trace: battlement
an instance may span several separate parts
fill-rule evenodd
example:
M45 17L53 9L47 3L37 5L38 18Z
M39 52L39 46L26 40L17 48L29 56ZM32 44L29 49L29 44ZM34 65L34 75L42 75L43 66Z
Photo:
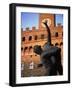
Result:
M61 23L59 23L58 22L57 27L63 27Z
M32 27L32 30L36 30L36 27Z
M34 31L32 30L37 30L36 27L33 26L31 29L28 27L24 28L26 29L21 28L22 31L32 31L30 30Z
M29 31L30 30L28 26L26 29L26 31Z
M30 28L28 27L24 28L26 29L21 28L22 31L26 32L33 31L33 32L36 31L42 31L42 32L46 31L46 28L39 30L41 29L38 29L34 26ZM53 31L61 33L63 28L63 25L60 23L58 23L57 26L50 28L51 30L52 33Z

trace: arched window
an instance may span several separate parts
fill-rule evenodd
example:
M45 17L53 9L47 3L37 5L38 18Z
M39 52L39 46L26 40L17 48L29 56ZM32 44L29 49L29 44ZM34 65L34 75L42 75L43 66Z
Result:
M22 41L25 41L25 37L22 37Z
M23 47L21 47L21 51L23 51Z
M29 56L32 57L32 55Z
M54 46L52 43L51 46Z
M44 34L42 34L41 37L41 39L44 39Z
M60 44L56 43L55 42L55 46L58 46Z
M29 41L32 40L32 36L29 36Z
M30 46L29 49L29 51L32 51L32 46Z
M63 44L63 42L61 42L60 45L61 47Z
M24 50L25 53L28 49L28 47L25 47Z
M55 35L55 37L58 37L58 32L56 32Z
M37 40L37 35L35 35L35 40Z
M41 45L38 46L41 48Z

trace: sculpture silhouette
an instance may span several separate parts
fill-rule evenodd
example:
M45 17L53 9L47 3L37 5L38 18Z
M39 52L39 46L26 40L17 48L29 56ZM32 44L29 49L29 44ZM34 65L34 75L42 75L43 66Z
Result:
M49 26L47 25L47 21L43 22L46 27L48 35L47 42L47 44L46 42L43 48L43 50L39 45L35 45L34 48L34 52L39 55L40 55L41 64L38 65L38 67L40 67L44 65L44 66L46 70L46 74L45 75L49 76L54 75L58 75L56 74L62 75L63 73L63 68L61 62L61 49L59 47L53 46L52 47L51 40L51 34Z

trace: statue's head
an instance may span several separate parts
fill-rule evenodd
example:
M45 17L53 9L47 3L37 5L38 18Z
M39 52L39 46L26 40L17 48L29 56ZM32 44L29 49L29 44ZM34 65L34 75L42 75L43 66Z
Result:
M42 51L43 51L40 45L35 45L33 50L36 54L41 55Z

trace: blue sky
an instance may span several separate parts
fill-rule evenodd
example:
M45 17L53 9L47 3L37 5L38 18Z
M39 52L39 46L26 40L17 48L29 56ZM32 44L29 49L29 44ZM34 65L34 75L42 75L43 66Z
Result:
M56 21L56 26L59 22L60 23L63 25L63 14L57 14L55 15Z
M21 28L25 29L25 28L29 27L31 29L34 25L38 30L39 18L39 13L30 13L22 12L21 15ZM63 24L63 15L61 14L56 14L55 17L56 21L56 25L59 23Z

